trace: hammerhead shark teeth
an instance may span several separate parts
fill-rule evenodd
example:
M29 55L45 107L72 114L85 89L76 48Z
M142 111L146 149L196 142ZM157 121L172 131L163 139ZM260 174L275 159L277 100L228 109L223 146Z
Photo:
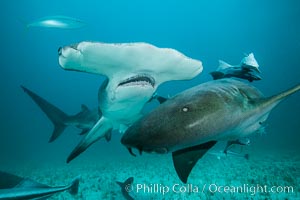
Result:
M138 76L131 77L119 83L118 86L122 86L135 85L151 85L154 89L155 84L155 80L151 76L143 75L136 75Z

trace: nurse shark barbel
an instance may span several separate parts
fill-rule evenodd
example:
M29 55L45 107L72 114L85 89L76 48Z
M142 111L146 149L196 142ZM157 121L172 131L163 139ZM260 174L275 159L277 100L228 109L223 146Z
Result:
M170 99L139 120L130 127L128 129L123 136L121 142L132 152L132 148L136 148L140 151L162 153L172 152L173 161L175 169L182 182L186 183L191 171L198 160L218 141L234 141L238 139L252 134L260 130L267 119L272 109L288 96L300 90L300 84L280 94L267 98L253 86L231 79L222 79L205 83L187 90Z
M76 44L59 48L59 64L65 69L104 75L107 78L99 89L99 109L103 115L100 119L73 151L66 161L69 162L85 150L96 141L104 137L109 138L113 129L123 132L134 122L142 116L141 111L144 106L153 96L158 86L164 82L174 80L186 80L191 79L202 72L202 62L189 58L174 49L164 48L159 48L146 43L130 43L112 44L92 42L83 42Z

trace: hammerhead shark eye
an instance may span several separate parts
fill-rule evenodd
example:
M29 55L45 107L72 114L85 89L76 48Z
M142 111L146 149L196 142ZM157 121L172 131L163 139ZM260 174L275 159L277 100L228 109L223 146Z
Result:
M188 112L189 110L189 108L187 107L183 107L182 110L184 112Z

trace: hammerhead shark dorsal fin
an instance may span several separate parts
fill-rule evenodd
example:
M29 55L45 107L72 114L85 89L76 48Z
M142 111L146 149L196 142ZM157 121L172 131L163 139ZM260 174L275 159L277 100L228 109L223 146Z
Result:
M118 181L115 182L121 187L121 191L123 195L126 200L135 200L129 195L128 190L128 188L127 187L132 185L134 179L135 178L131 177L129 178L124 182L123 183Z
M173 163L178 176L183 183L186 183L189 175L191 171L197 162L212 146L216 144L216 141L210 141L210 142L180 150L176 151L172 153Z

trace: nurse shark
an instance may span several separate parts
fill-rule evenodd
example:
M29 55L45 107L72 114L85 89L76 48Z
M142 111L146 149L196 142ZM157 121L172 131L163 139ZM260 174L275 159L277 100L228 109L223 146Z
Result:
M167 101L156 108L129 127L123 136L121 141L129 150L133 155L132 148L137 148L140 152L172 153L174 167L178 175L182 182L186 183L189 175L194 166L201 157L218 141L234 141L248 136L259 131L268 117L272 109L288 96L300 90L300 84L280 94L269 97L264 97L262 93L254 87L245 83L232 79L222 79L208 82L182 92Z
M114 44L94 42L80 42L80 43L59 48L59 64L64 69L103 75L107 77L106 78L99 90L98 98L99 106L99 110L101 110L102 116L96 124L76 147L66 161L69 162L76 157L99 139L105 137L109 140L112 130L117 130L123 132L134 122L142 116L141 110L147 102L151 100L158 86L165 82L175 80L189 80L201 73L203 69L201 61L189 58L174 49L166 48L159 48L147 43L124 43Z

